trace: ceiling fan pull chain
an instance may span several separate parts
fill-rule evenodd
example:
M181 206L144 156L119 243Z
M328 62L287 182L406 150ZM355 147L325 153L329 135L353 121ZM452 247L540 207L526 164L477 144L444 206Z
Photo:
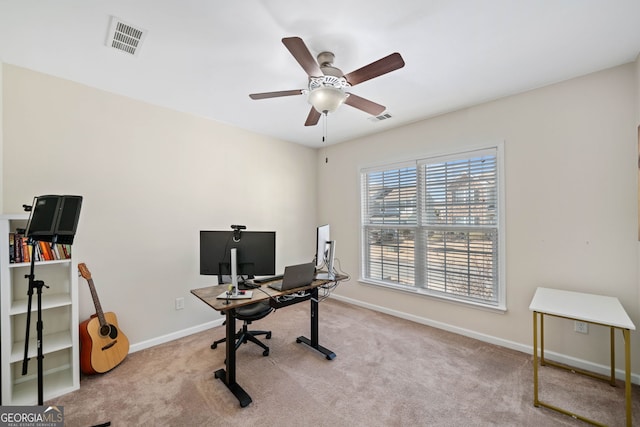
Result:
M323 126L323 134L322 141L324 146L325 154L325 163L328 163L327 148L328 144L326 144L327 134L327 121L328 113L326 112L324 113Z

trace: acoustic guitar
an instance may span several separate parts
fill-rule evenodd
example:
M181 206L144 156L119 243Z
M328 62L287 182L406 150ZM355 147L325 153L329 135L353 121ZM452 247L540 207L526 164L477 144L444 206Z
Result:
M87 280L95 307L96 313L80 324L79 330L80 346L80 368L83 373L88 374L104 373L114 368L124 360L129 350L129 339L119 330L116 315L112 312L103 313L92 278L91 274L84 263L79 263L78 268L83 278Z

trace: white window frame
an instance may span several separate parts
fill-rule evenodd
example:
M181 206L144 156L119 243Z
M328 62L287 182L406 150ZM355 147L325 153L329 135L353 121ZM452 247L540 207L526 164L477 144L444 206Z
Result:
M505 259L506 245L505 221L504 144L500 142L466 149L456 152L422 157L399 163L393 163L361 168L360 173L361 205L360 248L361 252L360 281L366 283L411 293L493 310L506 311L506 283L505 279L506 263ZM454 161L474 158L489 153L495 154L496 170L496 219L494 228L497 235L495 242L497 249L496 263L494 267L496 299L488 300L480 298L472 298L448 292L440 292L427 287L426 270L427 243L420 239L421 234L426 236L423 218L427 213L421 193L421 165L445 161ZM411 167L416 167L416 203L418 208L414 222L409 214L410 221L406 222L396 221L389 224L379 220L372 222L366 217L371 209L367 190L369 177L375 177L377 172L388 172ZM413 265L408 265L398 255L398 265L384 263L371 263L369 257L369 239L379 235L386 234L388 239L396 239L397 245L391 244L390 248L404 253L407 258L414 252ZM385 279L382 273L383 264L397 269L397 280ZM413 249L409 246L403 247L400 243L401 239L395 236L403 233L413 233ZM458 223L454 228L470 232L478 227L467 218L466 224ZM413 273L413 283L402 278L408 278ZM368 273L375 270L375 274Z

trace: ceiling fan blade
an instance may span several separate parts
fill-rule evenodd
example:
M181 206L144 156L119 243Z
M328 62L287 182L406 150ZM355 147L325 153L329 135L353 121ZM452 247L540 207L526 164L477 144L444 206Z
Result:
M311 107L311 109L306 120L304 125L307 126L316 126L321 116L321 112L320 114L314 107Z
M374 116L380 115L386 108L385 106L376 103L366 99L358 96L351 93L346 99L344 103L353 107L361 110Z
M262 93L250 94L250 98L255 100L271 98L289 96L295 95L299 95L303 93L303 90L299 89L294 90L280 91Z
M363 67L345 75L344 78L353 86L403 67L405 64L403 59L399 53L394 53Z
M302 39L298 37L289 37L281 39L283 43L309 76L319 77L324 75L314 57L313 57Z

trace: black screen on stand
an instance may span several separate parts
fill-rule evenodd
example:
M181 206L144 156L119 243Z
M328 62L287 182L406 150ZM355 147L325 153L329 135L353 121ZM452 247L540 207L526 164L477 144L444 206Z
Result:
M236 247L237 267L237 275L249 277L274 275L276 267L275 258L275 231L241 231L239 241L234 241L234 231L200 231L200 275L231 275L231 249Z

